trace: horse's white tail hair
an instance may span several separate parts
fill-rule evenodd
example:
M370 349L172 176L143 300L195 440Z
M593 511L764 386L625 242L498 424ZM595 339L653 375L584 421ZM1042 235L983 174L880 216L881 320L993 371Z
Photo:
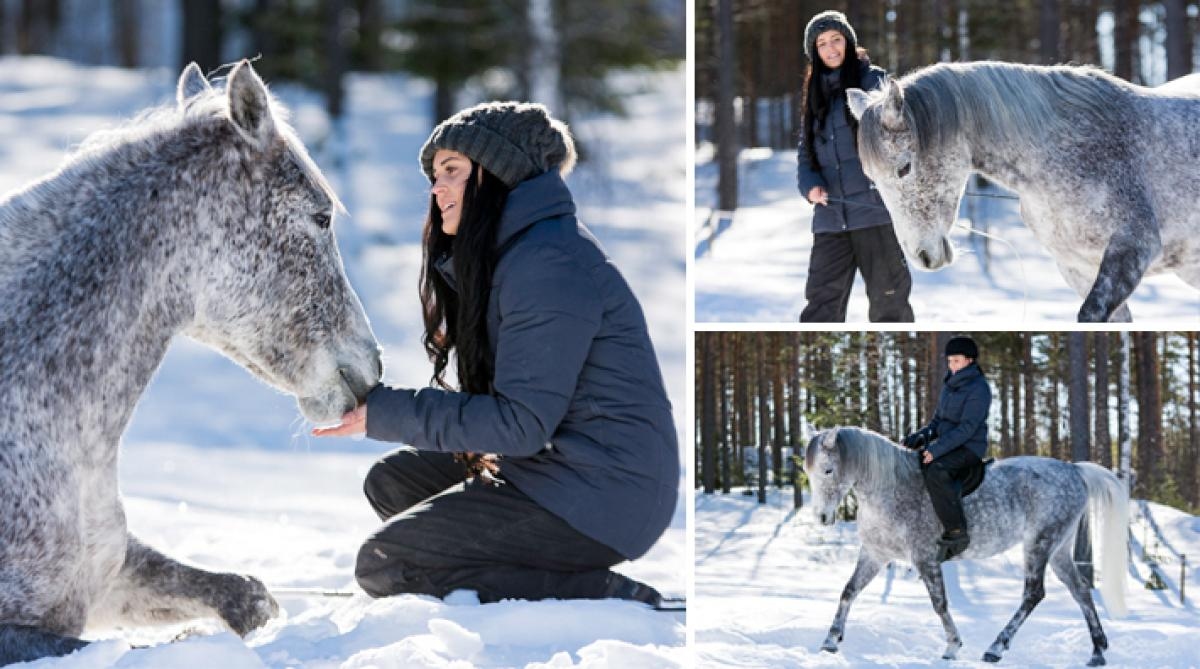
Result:
M1086 485L1091 515L1089 527L1094 552L1098 550L1099 573L1100 579L1099 589L1103 596L1106 609L1111 617L1123 617L1127 612L1125 601L1125 582L1128 563L1128 547L1127 543L1129 518L1127 485L1109 470L1090 462L1075 463Z

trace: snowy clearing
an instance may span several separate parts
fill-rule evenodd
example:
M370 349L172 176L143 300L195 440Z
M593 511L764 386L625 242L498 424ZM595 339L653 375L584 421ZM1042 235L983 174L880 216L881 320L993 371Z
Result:
M1024 583L1020 547L988 560L947 563L944 568L949 607L965 644L955 662L939 659L946 643L941 625L932 609L927 591L910 565L893 562L859 596L850 611L840 652L832 655L818 650L832 622L839 596L854 567L859 546L854 523L841 523L829 529L818 525L807 510L792 511L792 489L770 490L766 506L736 488L730 495L696 495L696 592L689 621L695 631L697 665L707 667L851 667L986 666L979 659L1018 607ZM1195 650L1200 642L1200 610L1195 601L1200 582L1193 572L1188 579L1188 604L1181 607L1177 590L1151 591L1142 588L1148 574L1144 563L1134 560L1127 578L1128 617L1114 621L1098 602L1101 623L1109 639L1108 666L1145 667L1196 667L1200 662ZM1058 578L1047 573L1046 596L1018 632L999 667L1081 667L1091 654L1091 642L1080 610ZM1200 518L1151 502L1151 512L1171 546L1178 552L1200 557ZM1166 572L1178 581L1178 563L1166 565Z

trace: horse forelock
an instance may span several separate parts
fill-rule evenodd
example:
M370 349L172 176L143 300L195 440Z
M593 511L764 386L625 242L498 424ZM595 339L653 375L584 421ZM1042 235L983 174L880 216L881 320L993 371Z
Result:
M1065 65L1046 67L990 61L963 63L940 63L923 68L905 76L899 82L904 94L904 118L914 137L917 150L923 153L935 151L965 135L982 144L1027 145L1044 146L1051 141L1071 136L1070 130L1084 117L1098 124L1117 123L1124 105L1118 101L1131 89L1130 85L1094 67ZM886 158L876 150L883 132L879 115L880 105L871 105L860 122L860 153L864 160L878 164Z
M837 442L839 452L846 474L854 477L858 485L890 489L902 484L920 471L912 454L885 437L866 428L844 427L837 430Z

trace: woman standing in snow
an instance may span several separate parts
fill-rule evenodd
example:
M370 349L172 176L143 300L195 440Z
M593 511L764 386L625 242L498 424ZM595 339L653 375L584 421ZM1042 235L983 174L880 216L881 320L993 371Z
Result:
M429 213L425 223L420 291L424 322L423 344L434 365L433 387L416 390L379 386L337 427L313 430L315 435L365 434L371 438L409 444L377 461L363 484L369 501L385 524L360 549L355 570L358 583L374 597L413 592L441 597L457 589L475 590L483 603L509 598L621 598L659 604L656 590L611 570L612 565L643 556L667 528L675 510L680 464L671 410L639 302L589 232L576 220L573 198L563 180L576 160L569 131L537 104L487 103L461 111L438 126L420 151L420 165L432 184ZM458 390L444 378L453 356Z
M856 271L862 271L870 303L868 316L872 322L913 322L913 313L908 301L912 280L886 209L872 182L863 173L857 149L857 123L847 109L845 89L849 88L874 89L886 84L887 72L870 64L865 50L857 47L856 34L842 13L828 10L814 17L805 28L805 54L811 60L805 76L802 121L803 132L798 149L798 188L814 206L813 223L814 238L805 292L807 303L799 319L803 322L844 322Z

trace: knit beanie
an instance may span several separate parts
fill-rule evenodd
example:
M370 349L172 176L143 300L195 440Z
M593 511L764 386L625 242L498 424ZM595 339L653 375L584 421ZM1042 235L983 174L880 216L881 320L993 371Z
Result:
M805 30L804 45L805 55L810 61L814 61L816 49L815 43L819 35L830 30L837 30L847 39L847 57L853 57L857 46L857 39L855 31L844 14L835 10L827 10L813 17L807 25Z
M421 149L420 162L424 174L433 182L433 157L438 150L447 149L462 153L492 173L510 188L531 177L556 169L565 177L576 163L576 154L572 138L566 125L550 116L548 111L542 104L513 102L488 102L462 110L437 126Z
M972 338L965 336L957 336L950 339L946 344L945 353L946 356L957 355L962 355L973 360L978 359L978 349L976 343Z

